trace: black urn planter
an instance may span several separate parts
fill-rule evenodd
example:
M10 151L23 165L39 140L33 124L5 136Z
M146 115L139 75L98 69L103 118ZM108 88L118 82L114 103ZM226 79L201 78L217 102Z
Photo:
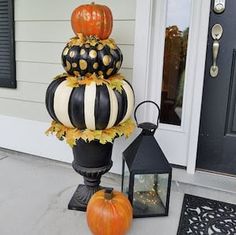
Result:
M68 205L68 209L82 211L86 211L87 205L92 195L96 192L103 188L100 184L101 178L102 175L109 171L113 163L111 159L113 143L100 144L99 141L86 142L82 140L78 140L76 145L73 148L74 162L73 160L72 166L76 172L84 177L84 184L80 184L77 188L70 201Z

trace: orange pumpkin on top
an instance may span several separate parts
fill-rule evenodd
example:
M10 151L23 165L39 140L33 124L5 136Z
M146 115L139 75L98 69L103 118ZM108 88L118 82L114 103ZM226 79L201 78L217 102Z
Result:
M93 2L94 3L82 5L76 8L73 12L71 16L71 22L72 28L75 34L81 33L85 35L86 36L95 36L102 40L105 39L109 38L110 35L112 31L113 23L113 18L111 10L107 7L108 6L96 4Z

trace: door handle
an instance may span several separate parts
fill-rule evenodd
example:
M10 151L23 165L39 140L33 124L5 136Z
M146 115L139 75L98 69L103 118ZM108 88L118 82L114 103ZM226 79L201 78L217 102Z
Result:
M210 74L212 77L216 77L218 75L219 69L217 65L217 60L219 49L219 42L218 40L214 40L212 48L213 62L213 63L210 69Z
M212 27L211 34L212 34L212 38L214 39L212 47L212 56L213 62L211 67L210 68L210 74L213 78L217 77L219 71L219 67L217 65L217 60L220 47L219 41L222 36L223 32L223 29L221 25L220 24L216 24Z

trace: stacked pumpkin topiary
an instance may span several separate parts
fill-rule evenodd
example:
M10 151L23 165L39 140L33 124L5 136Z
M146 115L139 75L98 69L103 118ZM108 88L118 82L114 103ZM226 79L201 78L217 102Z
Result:
M46 98L46 106L48 111L54 122L48 132L55 133L59 139L66 139L68 143L72 146L76 145L76 140L81 139L88 141L97 140L101 143L112 142L114 138L123 135L128 136L132 131L134 126L130 118L134 105L134 94L131 85L126 81L122 75L117 74L121 67L123 59L122 52L113 39L108 38L112 32L113 20L111 10L106 6L93 3L92 4L82 5L75 9L72 14L71 19L72 28L76 36L71 39L66 45L62 53L62 65L67 73L57 76L47 89Z
M102 188L99 184L101 176L111 168L112 164L111 157L113 142L115 138L124 135L127 137L132 133L135 126L131 118L134 106L134 93L132 88L128 81L126 81L122 75L118 74L122 64L123 58L122 52L113 39L109 38L112 30L113 20L111 10L106 6L93 4L82 5L74 10L71 19L72 28L76 35L66 45L62 52L62 64L66 72L60 75L56 76L49 86L46 93L46 107L53 120L52 124L46 133L54 133L61 140L65 139L69 145L73 147L74 160L72 165L76 172L84 176L85 185L79 185L70 202L67 208L72 209L85 211L91 196Z

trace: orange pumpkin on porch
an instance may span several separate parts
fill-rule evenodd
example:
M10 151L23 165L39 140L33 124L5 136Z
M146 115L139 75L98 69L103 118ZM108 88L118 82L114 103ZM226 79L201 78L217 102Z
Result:
M108 39L112 31L113 23L113 19L111 10L106 6L93 3L89 4L82 5L76 8L73 12L71 18L71 22L72 28L75 34L81 33L85 35L86 36L95 36L103 40L104 39Z
M133 216L132 207L129 201L125 195L121 192L113 191L113 189L106 189L97 192L93 195L88 204L87 209L87 219L88 225L91 231L95 235L125 235L130 227L131 225Z

